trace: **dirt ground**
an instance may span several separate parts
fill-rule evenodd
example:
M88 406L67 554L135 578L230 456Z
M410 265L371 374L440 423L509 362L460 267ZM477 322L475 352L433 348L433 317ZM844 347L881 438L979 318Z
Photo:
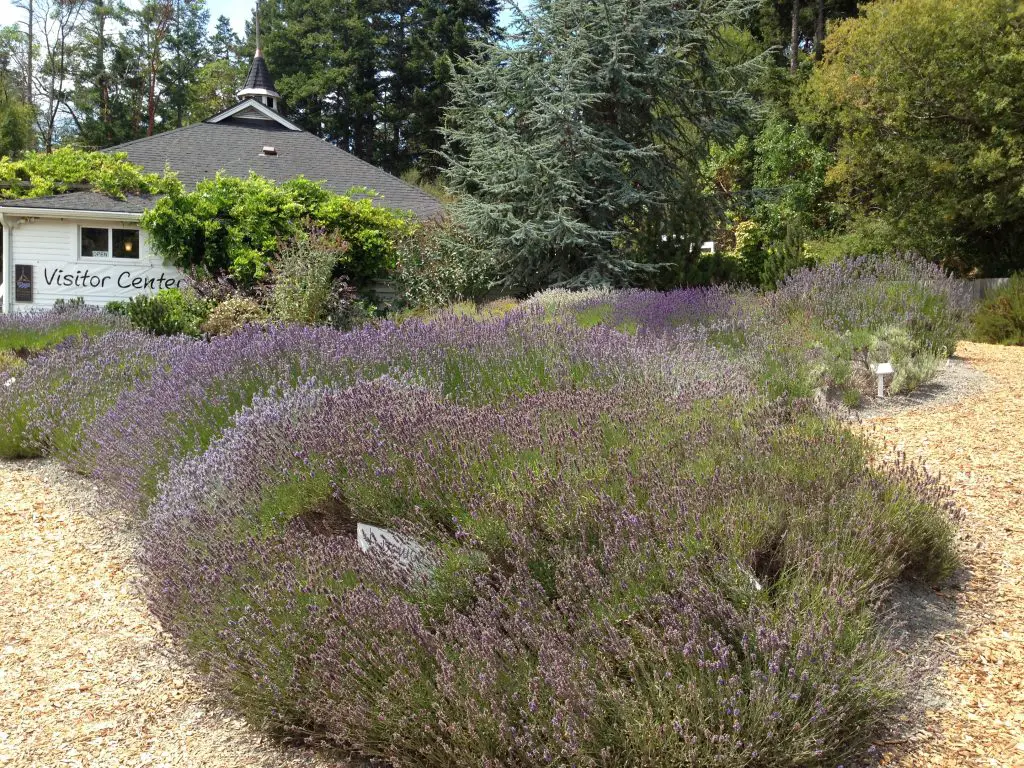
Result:
M890 450L924 462L929 472L936 473L952 488L957 503L965 512L960 539L964 568L955 586L936 592L938 598L948 601L954 621L934 638L934 653L942 662L922 720L901 739L883 745L888 752L881 764L895 766L1024 766L1024 349L965 343L958 347L957 356L990 379L986 386L975 387L955 403L944 397L870 419L864 427Z
M109 517L90 514L102 500L95 488L51 462L0 462L0 765L4 768L114 767L265 768L315 767L332 765L324 758L299 749L281 750L242 723L209 705L198 687L166 652L166 642L135 588L130 539Z
M130 536L107 514L94 514L104 502L96 488L49 462L0 463L0 767L43 768L62 766L317 767L334 765L326 757L298 749L283 750L211 705L197 686L167 653L167 644L135 588ZM961 538L965 569L954 586L925 596L936 618L933 642L934 675L922 675L924 710L902 736L882 744L886 766L1024 766L1024 349L965 344L958 348L957 371L936 387L940 395L874 409L862 426L889 450L923 460L930 471L941 474L966 512Z

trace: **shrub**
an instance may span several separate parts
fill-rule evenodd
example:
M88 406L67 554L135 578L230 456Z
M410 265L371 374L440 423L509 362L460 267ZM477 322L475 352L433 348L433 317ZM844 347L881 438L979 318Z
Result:
M107 457L97 472L135 506L144 509L173 461L205 448L255 396L311 378L341 386L386 374L421 382L460 402L474 404L499 402L541 391L583 387L618 389L642 387L684 398L732 392L743 385L743 371L706 347L698 336L662 341L654 338L633 339L607 329L586 330L536 322L532 315L520 313L484 323L450 316L429 324L412 321L399 325L383 323L343 334L328 328L300 327L249 328L190 348L172 369L158 372L149 383L124 394L113 409L90 428L83 452ZM686 354L690 359L685 368L678 358Z
M269 301L273 316L279 321L315 324L326 321L331 308L333 295L334 273L349 247L348 243L336 235L331 235L319 229L297 235L285 243L271 269L271 285Z
M905 329L918 347L951 355L964 330L971 303L968 288L937 266L912 255L860 257L798 271L787 279L776 294L777 304L787 312L801 311L820 320L829 331L840 333L857 330L875 330L896 324Z
M150 605L228 703L279 729L320 734L339 746L399 764L568 764L833 765L853 755L897 700L902 678L875 609L881 589L903 575L941 578L956 562L943 491L905 467L869 469L862 440L803 409L722 410L641 393L546 392L497 408L470 408L385 379L341 391L310 386L255 402L207 452L176 467L146 524L143 562ZM373 523L414 538L431 570L395 566L392 553L360 554L352 534L357 522Z
M423 224L398 241L392 278L402 306L415 309L440 307L468 300L477 301L486 297L494 280L493 256L471 240L467 232L447 220Z
M5 380L12 374L16 372L24 366L24 360L11 350L0 348L0 378Z
M255 299L239 294L233 294L214 306L200 328L203 333L215 336L232 334L250 325L256 326L268 322L269 319L265 310Z
M1014 345L1024 345L1024 272L1018 272L1011 276L1007 284L1003 285L982 301L973 318L974 339L984 342Z
M68 339L56 347L30 359L0 391L0 420L6 427L0 434L0 458L21 458L54 455L73 462L80 471L87 471L95 456L79 455L78 449L83 431L92 421L109 408L121 393L141 385L157 368L168 365L180 342L170 338L159 338L132 331L111 331L103 335Z
M69 338L79 336L95 336L117 329L126 328L127 322L95 308L77 306L58 309L8 313L0 316L0 349L18 353L23 356L52 347Z
M180 289L175 288L162 290L152 295L138 295L125 302L112 302L107 306L109 312L126 316L136 328L158 335L182 335L199 336L201 327L211 312L211 304L190 288Z
M279 185L252 173L246 180L218 174L217 178L200 181L195 190L173 189L143 216L142 222L156 251L181 268L217 275L226 273L245 285L266 277L281 244L310 222L350 244L340 269L360 286L385 272L394 263L394 244L410 227L408 215L375 205L371 191L358 199L334 194L323 186L299 177Z

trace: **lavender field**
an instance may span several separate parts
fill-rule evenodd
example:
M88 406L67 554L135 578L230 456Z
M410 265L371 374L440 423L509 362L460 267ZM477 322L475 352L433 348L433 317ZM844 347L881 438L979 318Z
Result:
M893 360L895 389L911 389L932 375L962 331L969 305L959 285L914 259L856 261L796 274L773 294L726 290L547 292L497 311L444 311L402 322L383 321L346 333L324 328L264 326L209 340L151 336L116 326L103 335L76 335L0 374L0 456L52 455L103 484L137 520L146 597L176 646L220 701L276 735L313 739L342 754L381 758L396 766L834 766L868 759L872 737L901 704L906 683L882 601L900 580L940 581L955 569L954 512L944 488L912 466L873 463L870 448L814 397L854 404L870 390L869 363ZM359 546L366 525L388 533L373 546Z

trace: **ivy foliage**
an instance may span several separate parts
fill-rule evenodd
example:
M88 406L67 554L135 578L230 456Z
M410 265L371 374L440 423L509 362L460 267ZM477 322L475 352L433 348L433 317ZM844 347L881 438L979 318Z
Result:
M98 191L119 199L128 193L149 194L171 193L182 188L174 174L161 175L147 172L129 162L125 153L108 153L65 147L49 153L35 152L27 153L19 159L0 158L0 197L7 199L30 197L40 197L84 190Z
M305 230L316 228L340 237L350 245L336 268L359 286L394 267L396 240L410 232L414 223L408 214L373 205L373 194L367 190L353 190L349 196L335 195L320 184L301 177L279 184L254 174L244 179L220 175L200 182L193 193L180 188L170 190L141 220L155 251L178 267L208 274L228 274L243 284L266 278L281 243Z

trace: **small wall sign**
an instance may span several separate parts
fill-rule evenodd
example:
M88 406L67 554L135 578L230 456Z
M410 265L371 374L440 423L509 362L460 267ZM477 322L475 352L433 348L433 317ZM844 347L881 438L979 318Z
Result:
M33 302L33 266L29 265L15 265L15 301L20 302Z

